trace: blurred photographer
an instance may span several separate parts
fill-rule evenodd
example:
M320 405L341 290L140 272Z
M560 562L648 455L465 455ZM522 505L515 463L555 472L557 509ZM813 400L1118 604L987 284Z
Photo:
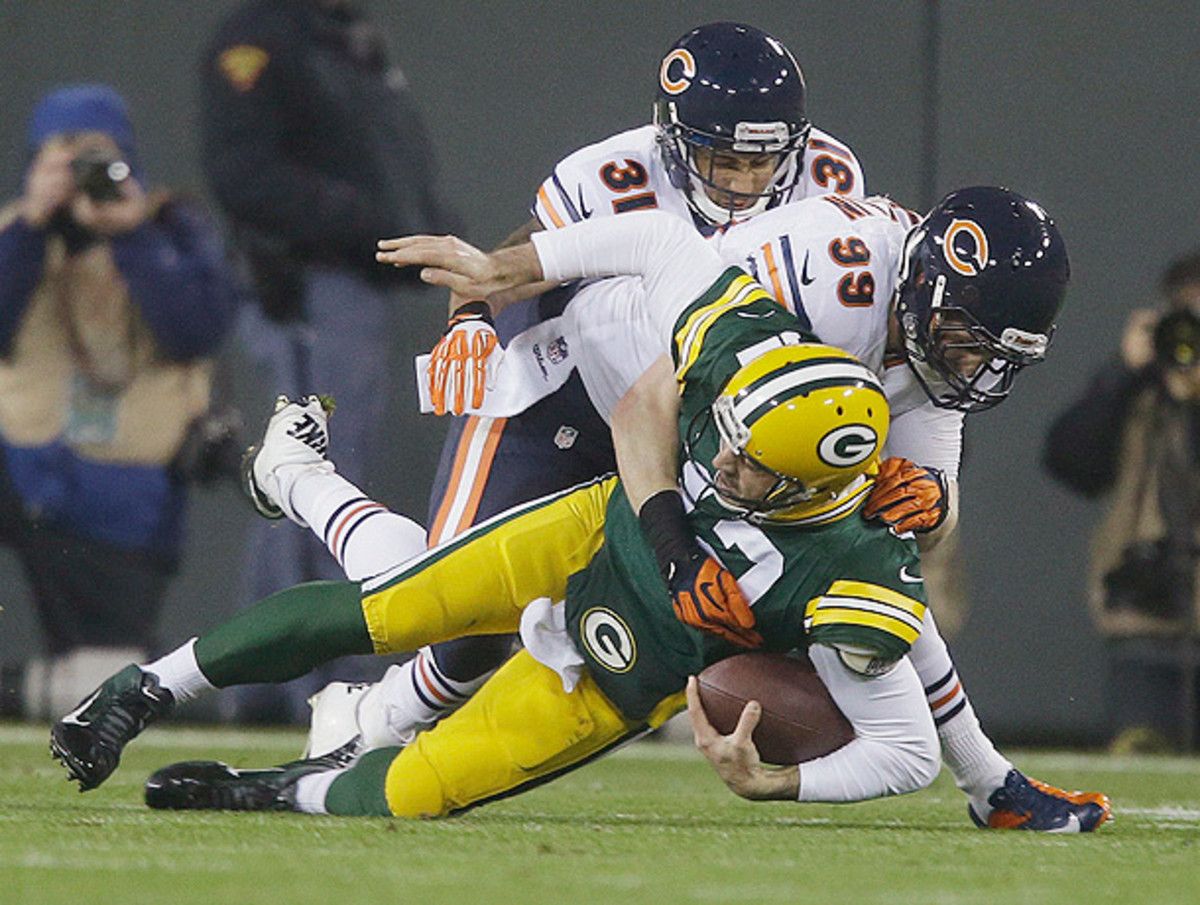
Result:
M31 117L23 195L0 210L0 540L13 548L29 580L48 655L27 665L24 698L30 715L56 711L90 688L92 672L106 675L114 658L123 663L154 647L155 623L181 552L187 483L219 454L203 438L213 432L209 413L212 358L231 327L237 302L217 234L197 209L170 193L145 189L125 100L106 85L75 85L51 92L40 100Z
M1158 285L1166 304L1162 308L1134 310L1128 318L1118 359L1096 373L1083 397L1057 418L1047 437L1043 462L1052 475L1087 498L1109 493L1108 511L1094 536L1089 574L1089 601L1097 626L1108 642L1110 657L1109 701L1114 733L1112 749L1120 753L1170 749L1197 737L1195 702L1197 640L1200 636L1200 585L1197 581L1200 546L1200 251L1171 263Z

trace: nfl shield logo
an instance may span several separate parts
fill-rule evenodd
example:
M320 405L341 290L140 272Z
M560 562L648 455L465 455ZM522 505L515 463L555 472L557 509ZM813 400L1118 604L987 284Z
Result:
M553 364L558 364L565 360L568 356L568 345L564 337L558 337L547 344L546 351L546 355L549 361Z
M578 437L578 430L568 425L562 425L558 430L554 439L554 443L557 448L564 450L571 448Z

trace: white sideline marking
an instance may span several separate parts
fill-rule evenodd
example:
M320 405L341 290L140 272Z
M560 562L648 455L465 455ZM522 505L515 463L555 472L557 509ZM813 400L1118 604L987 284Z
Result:
M1194 808L1170 807L1159 807L1157 808L1121 808L1115 813L1118 818L1126 815L1145 818L1166 824L1200 824L1200 809Z

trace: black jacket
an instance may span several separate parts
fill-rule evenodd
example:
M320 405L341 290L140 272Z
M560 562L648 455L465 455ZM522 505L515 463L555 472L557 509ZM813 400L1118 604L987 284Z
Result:
M1116 480L1124 431L1134 402L1142 391L1154 385L1153 370L1131 371L1117 358L1097 370L1083 395L1056 418L1048 432L1043 450L1043 464L1050 474L1072 490L1086 497L1096 497L1108 491Z
M316 262L353 267L381 280L397 275L373 260L377 238L414 233L447 231L455 225L437 196L431 145L400 70L389 65L379 29L352 10L330 11L309 0L253 0L223 20L204 58L202 80L203 166L214 194L232 222L236 241L254 258L275 256L295 263Z

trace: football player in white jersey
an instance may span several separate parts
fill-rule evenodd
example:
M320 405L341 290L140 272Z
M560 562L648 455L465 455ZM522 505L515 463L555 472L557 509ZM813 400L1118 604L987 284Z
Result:
M811 125L805 115L805 83L795 59L778 41L752 27L720 23L697 28L678 41L661 63L653 124L629 130L575 152L560 162L538 190L533 211L540 228L554 229L583 219L638 210L659 209L693 221L704 236L791 201L828 193L861 198L866 190L861 165L845 144Z
M506 241L515 245L537 230L553 230L574 222L654 209L667 211L709 236L764 211L820 193L862 196L865 182L859 161L845 144L812 126L806 114L806 83L795 57L779 40L752 26L725 22L700 25L677 40L660 62L652 122L573 152L558 164L536 193L532 219ZM453 420L443 449L428 511L429 543L434 545L509 507L583 481L616 467L609 429L577 375L571 373L555 393L510 417L467 416ZM554 290L501 314L493 331L489 306L481 301L453 297L451 325L433 353L426 373L431 406L436 412L460 414L478 397L500 361L499 344L533 321L545 321L561 314L572 288ZM489 637L463 639L420 652L399 681L417 713L433 716L465 699L511 651L511 638ZM567 347L539 346L543 364L552 369Z
M894 483L901 513L887 513L885 499L873 514L917 530L939 528L949 509L947 497L957 475L963 413L988 409L1005 399L1020 368L1044 358L1069 274L1065 247L1054 223L1037 204L1006 190L983 187L951 193L919 225L914 215L883 198L855 200L826 196L766 214L726 231L720 250L727 261L744 263L801 321L882 372L894 414L888 452L934 465L942 474L900 458ZM1105 796L1067 793L1026 778L998 753L981 729L931 616L911 656L925 685L948 765L970 799L970 814L979 825L1061 831L1094 830L1109 814ZM639 337L654 336L653 324L631 316L627 298L640 292L637 284L614 280L581 289L562 320L568 346L606 341L610 353L580 355L576 364L585 369L584 382L602 410L642 365ZM623 426L634 439L654 434L654 421L668 424L673 382L667 378L665 398L646 391L620 408L644 416L640 424ZM432 246L416 249L416 239L385 243L381 259L398 263L450 261ZM625 463L661 463L658 453L635 443L635 455L621 455L623 476L632 487ZM429 280L459 290L467 288L460 275L434 270ZM666 220L642 231L645 243L671 232ZM597 259L593 276L621 271L619 263ZM1097 814L1093 804L1102 804L1103 818L1079 821L1077 814ZM605 228L635 230L630 220ZM672 461L657 477L670 482ZM664 256L683 254L676 248L658 250ZM920 485L935 489L922 501Z
M931 404L954 411L986 407L1003 399L1018 368L1042 359L1067 282L1066 252L1055 226L1038 206L1003 189L980 188L953 193L913 230L906 229L907 214L883 200L835 206L837 226L855 225L818 236L811 230L777 234L794 251L830 253L838 264L849 248L857 265L872 261L888 290L887 347L904 359ZM665 280L688 299L704 287L689 284L702 270L688 268L689 247L711 257L713 250L675 217L653 214L579 224L559 233L547 251L546 239L488 256L450 237L420 237L382 242L380 259L399 265L436 265L422 273L431 282L482 296L536 279L638 272L647 285L625 280L627 294L660 294ZM981 730L955 679L953 665L930 619L921 632L933 632L934 646L910 653L915 666L945 680L926 686L945 752L955 755L954 773L970 799L970 813L979 825L1061 832L1090 831L1108 819L1109 807L1105 796L1065 793L1027 779L996 751ZM332 473L332 464L303 441L312 419L325 417L311 406L288 406L273 420L262 452L253 461L254 485L271 504L324 529L332 549L357 526L353 544L359 549L380 525L403 520L392 513L390 518ZM54 728L61 757L68 749L90 788L104 780L126 743L148 719L170 708L157 697L146 703L126 696L107 702L103 726L88 728L89 700ZM629 500L642 512L650 499L674 498L682 515L684 505L674 482L674 444L665 471L655 474L656 452L628 473ZM142 671L161 678L167 688L207 687L188 644ZM386 682L362 699L353 722L368 734L412 727L392 719ZM396 563L400 547L374 544L373 553L346 570L371 574ZM688 367L686 350L706 329L709 308L674 335L682 350L680 369ZM706 628L725 614L709 610L695 623L675 607L682 620ZM664 324L651 311L646 332L662 344ZM651 421L650 433L665 423L675 430L671 412ZM674 596L691 589L676 587L674 567L664 574ZM742 629L755 621L742 598ZM710 315L715 317L738 305L733 298ZM642 436L625 437L637 450ZM867 334L866 349L880 345ZM730 602L742 596L734 584ZM861 293L867 281L853 278ZM75 741L63 743L60 728Z

